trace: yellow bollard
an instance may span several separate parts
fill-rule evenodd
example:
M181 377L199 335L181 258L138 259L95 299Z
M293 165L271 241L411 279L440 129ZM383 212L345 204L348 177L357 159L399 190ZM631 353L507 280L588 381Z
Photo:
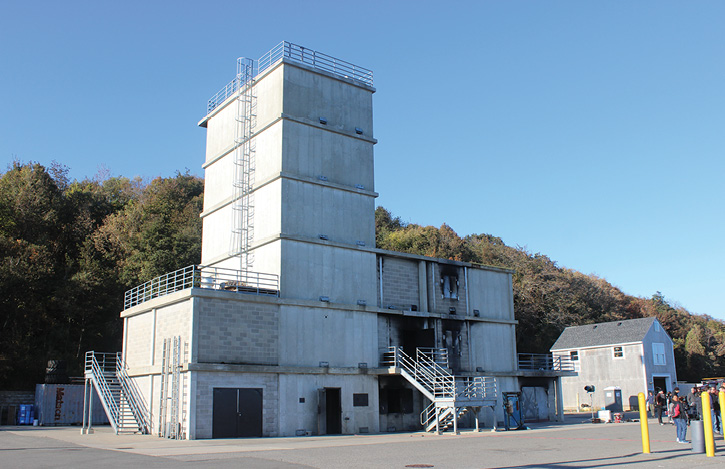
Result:
M719 402L721 415L720 426L720 430L722 435L725 435L725 392L720 390L719 395Z
M647 410L645 402L645 394L641 392L638 395L638 401L640 417L640 422L642 439L642 443L643 453L647 454L650 453L650 445L648 425L648 421Z
M714 457L714 438L712 425L711 404L711 400L710 395L706 390L701 393L703 419L706 454L707 457Z

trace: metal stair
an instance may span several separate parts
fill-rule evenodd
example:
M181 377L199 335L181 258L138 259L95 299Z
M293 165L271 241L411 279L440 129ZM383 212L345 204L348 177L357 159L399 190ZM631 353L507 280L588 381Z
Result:
M116 434L127 433L149 433L150 427L149 413L140 393L133 382L125 371L125 365L119 353L103 353L88 351L85 358L85 370L86 388L90 384L95 389L113 429ZM90 410L90 400L85 392L84 399L84 416L83 429L86 430L86 416ZM88 418L88 428L90 428L90 418Z
M448 366L447 349L417 348L415 359L406 354L401 347L392 346L384 355L382 363L389 367L389 373L401 375L432 402L421 414L421 424L426 431L442 432L452 428L456 433L458 430L457 421L471 409L475 409L477 416L478 409L485 406L494 408L497 400L497 383L495 378L476 376L454 376Z

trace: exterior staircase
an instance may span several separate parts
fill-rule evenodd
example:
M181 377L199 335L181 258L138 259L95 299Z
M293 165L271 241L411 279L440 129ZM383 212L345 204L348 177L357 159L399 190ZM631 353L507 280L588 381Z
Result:
M458 433L458 420L472 408L478 416L478 410L482 407L495 407L497 400L497 383L495 378L478 376L454 376L448 366L447 349L416 348L415 359L405 353L402 348L393 346L384 354L383 363L389 367L389 373L401 375L432 402L421 413L420 423L427 432L435 431L439 433L451 429Z
M86 386L92 385L100 399L109 421L116 434L125 433L141 433L146 434L150 432L150 424L149 413L139 391L126 372L124 363L119 353L103 353L88 351L85 358L85 372ZM84 404L84 430L86 423L87 408L90 410L89 393L85 393Z

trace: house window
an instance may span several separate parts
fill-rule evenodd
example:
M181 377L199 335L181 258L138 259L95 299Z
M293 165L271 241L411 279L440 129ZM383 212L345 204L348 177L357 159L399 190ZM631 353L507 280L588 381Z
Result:
M578 351L570 351L570 360L573 361L578 361L579 357L578 356Z
M654 326L655 332L660 332L660 325L658 321L656 319L654 322Z
M664 343L652 343L653 355L653 359L654 365L666 365L665 350Z
M624 358L623 346L615 346L613 349L613 354L614 358Z

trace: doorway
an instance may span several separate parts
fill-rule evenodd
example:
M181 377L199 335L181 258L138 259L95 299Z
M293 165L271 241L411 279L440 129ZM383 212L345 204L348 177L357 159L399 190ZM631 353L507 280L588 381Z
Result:
M521 405L525 422L540 422L549 420L549 410L548 393L546 387L536 386L523 386L521 389Z
M213 388L212 428L212 438L262 437L263 389L259 388Z
M323 388L318 390L318 434L322 435L326 434L333 435L342 433L342 417L341 392L341 388Z
M653 381L654 387L655 390L660 389L664 391L666 394L669 390L667 384L669 380L669 377L653 377Z

